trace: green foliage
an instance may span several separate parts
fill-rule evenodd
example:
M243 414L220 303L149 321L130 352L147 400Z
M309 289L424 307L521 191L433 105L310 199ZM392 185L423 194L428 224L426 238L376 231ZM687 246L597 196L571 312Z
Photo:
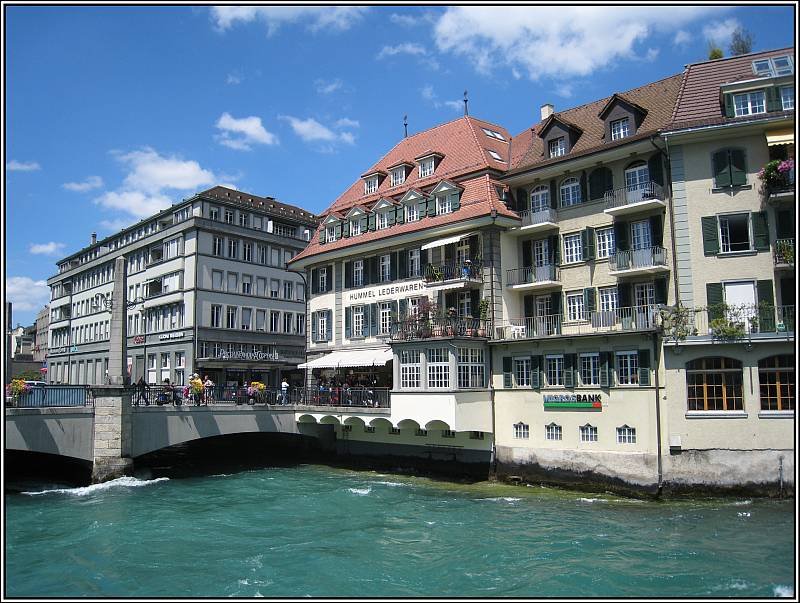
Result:
M488 319L489 309L489 300L486 298L481 298L479 306L479 316L482 321Z
M25 381L45 381L40 371L29 369L21 372L13 378Z
M740 26L733 32L729 48L731 55L736 56L749 53L752 51L753 37L749 31Z
M696 336L698 333L695 323L695 311L691 308L679 305L678 306L663 308L661 316L661 323L664 336L677 342L683 341L689 336Z
M724 55L722 49L712 40L708 40L708 59L713 60L723 58Z
M743 338L746 334L744 324L739 322L731 322L726 317L712 319L710 323L710 328L713 338L728 341L732 341Z
M792 242L786 241L778 241L776 250L779 258L780 258L786 263L790 264L794 264L794 246Z

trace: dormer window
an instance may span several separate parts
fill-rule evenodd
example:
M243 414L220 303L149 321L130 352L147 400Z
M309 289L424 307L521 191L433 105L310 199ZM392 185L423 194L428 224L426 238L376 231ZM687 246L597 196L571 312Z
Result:
M566 154L566 142L565 137L559 137L549 142L549 158L559 157Z
M377 229L384 229L389 227L389 212L377 212Z
M356 236L361 234L361 219L355 219L350 221L350 236Z
M376 175L365 179L365 194L370 194L375 193L378 189L378 176Z
M794 72L793 65L790 56L781 56L779 57L775 57L771 59L774 70L776 76L789 75Z
M430 157L420 161L419 166L419 178L424 178L429 176L433 174L434 170L434 157Z
M611 132L611 139L616 140L624 138L629 136L629 118L625 117L625 118L617 120L611 122L610 126Z
M394 187L398 186L404 182L406 174L404 165L391 170L391 186Z
M757 76L764 77L790 75L794 73L793 63L791 57L787 56L780 56L764 59L760 59L753 61L753 71Z
M419 220L419 206L416 204L405 205L404 212L405 222L411 222Z
M795 90L794 86L785 86L780 88L781 101L783 110L793 110L795 107Z
M335 225L330 225L326 227L326 242L332 242L336 240L336 230Z
M452 199L450 193L445 195L438 195L436 198L436 211L437 215L440 215L450 213L453 211L452 204Z
M738 117L763 113L766 113L765 95L763 90L756 91L733 95L735 116Z
M497 161L504 162L504 161L501 156L497 152L493 150L487 149L487 151L491 157Z

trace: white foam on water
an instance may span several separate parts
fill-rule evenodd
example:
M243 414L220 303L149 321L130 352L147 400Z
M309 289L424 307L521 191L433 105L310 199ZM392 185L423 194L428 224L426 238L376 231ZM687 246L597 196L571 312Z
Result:
M383 481L375 481L374 484L384 485L394 487L405 487L410 486L410 484L400 483L401 482Z
M150 480L141 480L137 478L125 476L106 482L83 487L52 489L35 492L22 492L22 494L33 496L48 494L66 494L76 496L85 496L120 487L139 487L151 485L160 482L170 480L166 477L162 477Z
M794 590L791 586L783 585L778 585L774 587L773 592L775 597L787 597L789 598L794 596Z
M478 500L482 500L495 501L516 502L522 500L521 498L513 497L491 497L489 498L482 498Z
M748 512L739 512L737 513L738 517L749 517L752 515Z
M744 590L751 586L748 582L742 579L734 579L726 583L712 588L713 591L728 590Z
M581 497L577 499L581 502L587 503L604 502L610 502L606 499L598 498L591 498Z
M732 504L735 506L743 506L752 504L752 500L747 499L747 500L738 501L734 501Z
M348 490L352 493L357 495L362 496L368 495L371 491L371 488L367 487L362 489L356 488L348 488Z
M424 522L428 525L435 525L436 522L432 521L426 521Z

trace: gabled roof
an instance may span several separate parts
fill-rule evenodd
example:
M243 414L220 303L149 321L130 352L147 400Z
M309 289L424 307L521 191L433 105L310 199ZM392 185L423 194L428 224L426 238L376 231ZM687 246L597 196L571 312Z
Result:
M605 114L619 101L636 109L644 115L647 113L647 110L636 103L631 101L621 94L616 93L611 96L606 104L597 115L602 119L604 119Z
M560 115L555 113L547 117L538 130L538 134L541 138L547 132L554 122L558 122L570 129L571 129L579 133L583 132L582 128L573 123L572 123Z
M720 124L736 121L750 121L755 117L727 118L724 114L724 107L720 101L720 85L747 80L769 79L769 76L759 78L753 71L752 64L755 60L787 55L794 56L794 47L784 48L701 62L687 65L682 85L669 126L669 130Z

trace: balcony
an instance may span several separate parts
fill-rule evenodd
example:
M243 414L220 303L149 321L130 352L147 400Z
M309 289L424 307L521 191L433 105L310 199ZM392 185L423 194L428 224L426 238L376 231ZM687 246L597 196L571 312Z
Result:
M733 305L720 304L712 306L680 308L680 312L676 311L664 321L664 336L667 343L676 343L686 340L711 340L715 342L728 343L739 341L752 341L760 339L771 339L777 336L793 340L795 325L795 306L772 306L764 304L753 304Z
M647 248L625 251L618 251L609 257L609 274L616 276L632 276L657 273L668 271L666 250L663 247L657 246Z
M776 269L788 269L793 270L795 262L794 253L794 239L780 239L775 242L773 254Z
M561 286L559 269L556 265L544 265L525 268L513 269L507 270L506 286L511 289L518 290L540 290L553 288Z
M792 163L792 167L788 171L782 172L775 171L764 183L762 190L768 202L776 203L793 200L795 195L795 171Z
M606 207L604 213L615 217L665 207L663 187L652 181L644 184L631 185L606 192L604 198Z
M453 337L466 337L487 338L491 332L491 326L488 320L468 317L452 317L441 316L437 317L422 318L418 317L394 322L391 327L390 342L398 342Z
M510 230L510 234L530 234L558 228L556 210L551 208L537 210L527 210L519 212L521 220L521 226Z
M425 265L424 278L425 282L428 287L435 288L439 287L446 288L454 288L452 285L463 285L469 283L480 283L483 281L482 266L482 262L478 261L468 261L461 263L433 264ZM451 285L450 287L444 285Z
M654 305L620 308L612 310L584 312L580 319L572 319L562 314L545 315L508 320L494 329L493 338L497 340L509 340L599 334L655 331L661 306Z

